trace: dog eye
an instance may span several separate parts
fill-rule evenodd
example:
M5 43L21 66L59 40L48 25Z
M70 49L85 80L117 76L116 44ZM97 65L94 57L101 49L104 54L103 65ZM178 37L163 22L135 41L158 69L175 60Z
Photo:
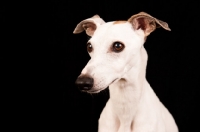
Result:
M119 42L114 42L113 45L113 51L116 52L121 52L124 48L124 44L123 44Z
M91 43L87 43L87 50L89 53L92 52L93 49Z

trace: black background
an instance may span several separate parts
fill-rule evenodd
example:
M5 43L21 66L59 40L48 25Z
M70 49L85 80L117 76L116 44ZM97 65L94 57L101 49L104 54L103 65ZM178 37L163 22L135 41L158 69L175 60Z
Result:
M198 28L199 24L198 19L198 4L191 1L186 1L178 2L174 0L156 1L135 1L131 0L115 1L92 1L52 0L41 6L43 10L42 15L44 22L42 26L44 30L43 34L44 42L40 45L46 49L41 49L44 54L42 59L41 68L42 74L37 75L44 79L44 84L41 88L46 90L42 95L43 99L41 102L41 107L36 105L39 115L37 119L39 123L35 122L34 126L43 126L44 129L60 131L87 132L96 132L99 116L106 102L109 97L109 93L108 89L98 94L92 95L80 92L77 88L74 83L77 77L90 58L86 50L86 43L88 38L84 32L75 36L72 32L79 22L96 14L100 15L105 21L126 20L133 15L142 11L146 12L155 17L168 23L172 31L170 32L160 28L155 30L147 39L144 45L149 56L147 68L147 79L159 98L172 114L179 128L180 132L199 132L199 120L197 108L199 105L198 99L199 91L199 80L197 71L199 70L199 52L197 46L199 45L198 36L199 32Z

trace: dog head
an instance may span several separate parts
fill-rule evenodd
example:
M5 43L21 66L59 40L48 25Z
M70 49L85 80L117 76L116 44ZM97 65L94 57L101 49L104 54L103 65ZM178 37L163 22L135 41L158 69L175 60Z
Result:
M104 89L117 80L121 79L130 69L136 65L140 58L140 50L144 43L147 36L158 27L162 27L167 30L170 30L167 23L164 22L153 17L146 13L142 12L132 16L126 21L119 21L109 22L105 23L97 14L91 18L81 21L77 26L74 31L75 34L80 33L83 31L86 31L86 34L91 37L87 44L87 49L89 54L91 58L87 64L82 71L81 74L75 82L82 91L86 91L90 93L96 93Z

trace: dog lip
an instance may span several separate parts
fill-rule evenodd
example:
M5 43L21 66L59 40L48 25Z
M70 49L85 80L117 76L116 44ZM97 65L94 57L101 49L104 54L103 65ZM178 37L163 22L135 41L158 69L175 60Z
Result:
M104 89L103 87L102 89L94 90L87 90L89 91L85 90L81 90L84 92L91 93L98 93ZM115 78L108 86L110 85L118 79L119 78Z
M92 90L86 91L89 93L98 93L102 90L100 89L96 90Z
M109 85L110 85L118 79L119 78L117 78L113 80Z

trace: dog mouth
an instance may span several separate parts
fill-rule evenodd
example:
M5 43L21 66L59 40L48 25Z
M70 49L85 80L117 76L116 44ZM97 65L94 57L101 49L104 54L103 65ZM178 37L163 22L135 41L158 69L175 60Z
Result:
M109 86L117 80L119 79L118 78L114 79L106 88L102 88L95 90L89 90L84 92L91 93L98 93L103 90L107 88L108 88L108 86Z
M117 78L113 80L109 85L110 85L116 81L117 80L119 79Z
M100 90L95 90L85 91L88 93L98 93L104 89L98 89Z

